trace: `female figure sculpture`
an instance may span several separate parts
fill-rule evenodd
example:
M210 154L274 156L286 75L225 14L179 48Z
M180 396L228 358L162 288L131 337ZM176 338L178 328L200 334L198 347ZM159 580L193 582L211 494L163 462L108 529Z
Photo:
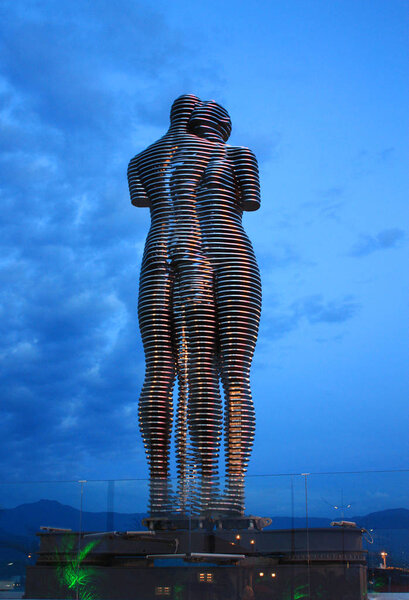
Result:
M172 391L177 373L179 388L176 431L176 444L179 486L179 509L186 509L185 481L193 476L197 482L193 510L202 514L216 511L228 514L241 514L244 509L244 476L253 443L255 421L249 381L250 367L257 336L261 302L260 278L252 247L241 225L242 211L259 208L259 189L257 164L254 156L247 148L236 148L225 145L231 130L230 118L224 109L214 102L201 102L196 96L182 96L173 103L170 129L165 136L130 161L128 176L132 202L138 206L150 206L152 221L145 248L140 280L139 319L146 360L146 374L139 405L140 424L149 462L151 482L150 514L159 514L175 508L167 483L169 476L169 451L173 412ZM219 376L223 384L225 403L226 490L221 498L218 489L218 459L222 430L222 405L219 386Z

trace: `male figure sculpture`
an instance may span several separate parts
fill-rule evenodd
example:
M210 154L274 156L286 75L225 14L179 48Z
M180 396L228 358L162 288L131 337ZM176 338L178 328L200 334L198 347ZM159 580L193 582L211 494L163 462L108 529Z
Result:
M139 404L140 425L150 468L150 513L154 515L186 509L186 480L193 477L197 484L193 510L201 514L217 511L228 514L242 514L244 507L244 476L253 443L255 421L249 381L250 368L257 336L261 304L261 290L259 273L252 247L241 225L242 210L255 210L260 206L257 161L247 148L226 146L231 128L230 118L224 109L214 102L201 102L196 96L186 95L175 100L171 112L171 124L168 133L130 161L128 177L132 203L136 206L149 206L151 213L151 227L147 238L141 270L138 313L146 361L146 373ZM179 387L176 430L176 446L179 484L179 496L177 508L167 483L169 478L169 453L173 414L172 392L176 374ZM223 422L219 378L223 384L225 403L226 489L222 496L218 487L218 461Z

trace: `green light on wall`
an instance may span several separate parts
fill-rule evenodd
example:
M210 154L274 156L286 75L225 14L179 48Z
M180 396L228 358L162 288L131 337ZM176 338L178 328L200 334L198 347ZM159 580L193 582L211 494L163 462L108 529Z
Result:
M307 585L304 585L297 587L294 593L294 600L300 600L304 598L307 598L308 593L307 592Z
M174 585L173 590L174 596L174 600L181 600L183 599L183 595L184 587L183 585Z
M94 540L88 544L76 554L74 549L76 541L75 537L68 535L63 544L62 550L57 550L57 555L59 564L57 568L57 575L60 585L67 590L77 591L79 600L96 600L94 583L96 575L96 570L91 567L86 567L81 564L100 542L100 540Z
M300 585L295 588L293 592L288 592L283 600L302 600L306 598L308 598L308 586L306 585Z

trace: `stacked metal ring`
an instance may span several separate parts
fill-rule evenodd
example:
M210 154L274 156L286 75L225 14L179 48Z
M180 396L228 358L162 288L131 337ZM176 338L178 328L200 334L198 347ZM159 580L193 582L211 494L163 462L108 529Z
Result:
M250 387L250 367L257 337L261 305L261 289L259 272L251 244L242 227L242 210L256 210L260 203L257 161L250 149L225 145L232 127L228 113L216 102L201 102L196 96L186 95L177 99L172 106L170 129L163 137L130 161L128 176L132 203L137 206L150 206L151 227L147 237L141 271L138 314L146 361L146 372L139 403L140 426L150 469L150 515L192 511L198 514L242 514L244 510L244 478L254 438L255 419ZM173 416L173 387L177 375L178 383L175 436L178 488L177 492L170 487L170 446ZM224 435L226 462L225 490L221 491L218 469L220 446L223 433L223 407L219 383L221 379L224 392Z

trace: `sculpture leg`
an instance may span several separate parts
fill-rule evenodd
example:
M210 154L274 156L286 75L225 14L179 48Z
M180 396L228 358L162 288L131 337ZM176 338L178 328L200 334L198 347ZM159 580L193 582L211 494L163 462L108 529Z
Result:
M192 471L192 461L188 427L188 419L187 415L188 407L188 397L189 393L188 386L188 367L189 363L186 314L184 303L180 294L179 276L175 275L173 290L173 325L178 387L178 392L176 416L175 439L178 493L177 509L183 513L187 513L190 508L190 494L193 474Z
M221 375L225 396L225 440L226 462L226 507L229 513L242 514L244 510L244 478L252 447L255 429L255 415L250 386L250 368L257 338L261 306L261 288L259 272L255 261L248 260L236 261L218 267L216 271L216 297L219 331Z
M142 266L140 281L138 312L141 335L144 347L146 368L144 381L139 401L139 418L140 428L146 451L150 472L150 511L152 515L169 511L171 507L169 495L169 456L173 411L172 394L175 377L175 366L171 330L171 305L172 283L168 265L164 261Z
M215 507L219 490L218 469L219 452L222 429L222 405L218 377L217 346L217 327L215 309L213 269L205 258L192 261L183 261L178 265L175 289L182 317L180 322L184 324L183 338L180 329L178 335L178 346L182 351L178 358L187 373L188 402L187 413L188 433L192 450L188 470L195 473L196 486L193 491L193 511L200 513L207 513ZM183 437L187 433L180 428L178 435Z

